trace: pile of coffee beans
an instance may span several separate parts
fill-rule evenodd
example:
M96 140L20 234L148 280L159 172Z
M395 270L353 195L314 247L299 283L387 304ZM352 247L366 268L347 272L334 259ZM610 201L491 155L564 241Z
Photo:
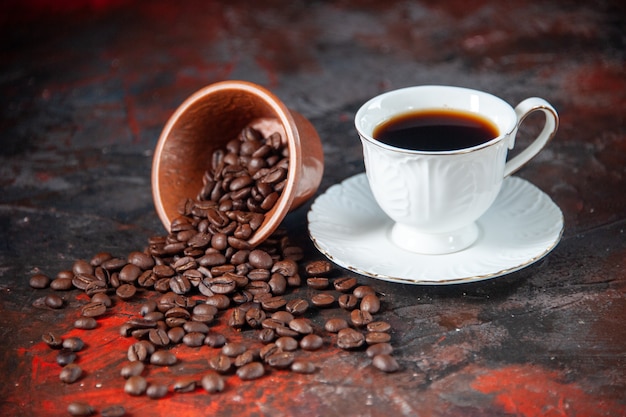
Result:
M225 390L225 378L234 375L243 380L257 380L273 370L289 370L299 373L313 373L318 368L306 355L332 343L344 350L365 350L373 366L384 372L396 372L400 367L392 355L390 324L374 318L382 308L379 296L370 286L360 285L354 276L336 277L331 263L324 260L305 262L302 249L292 244L285 230L279 230L257 247L251 247L247 241L263 222L265 214L276 203L285 184L288 170L288 150L277 133L265 138L253 128L246 128L224 148L214 152L197 198L180 202L179 217L172 220L170 234L150 238L146 249L120 257L106 252L98 253L89 260L76 260L70 270L59 272L53 280L43 274L32 275L30 285L34 288L50 288L58 290L82 289L89 297L73 327L88 330L97 328L98 318L111 312L117 302L143 300L136 316L128 319L119 329L121 336L135 339L126 352L126 361L120 370L127 395L155 398L202 389L211 394ZM172 366L180 361L170 348L181 345L196 349L208 346L218 353L208 358L206 373L198 378L183 376L167 384L150 381L144 376L146 366ZM78 337L66 338L47 332L41 339L52 348L58 349L57 362L62 366L59 377L63 383L72 384L82 377L83 371L74 361L85 345ZM53 292L34 303L51 308L63 308L64 300ZM95 410L89 404L71 403L67 412L74 416L94 414ZM232 341L215 329L220 322L248 338ZM100 411L101 415L120 416L126 412L123 407L116 405ZM335 312L323 323L318 323L320 309Z

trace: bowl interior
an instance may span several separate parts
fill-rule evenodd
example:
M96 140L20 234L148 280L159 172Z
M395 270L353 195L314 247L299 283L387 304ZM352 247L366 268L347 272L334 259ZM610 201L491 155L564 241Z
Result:
M267 213L265 221L249 241L252 245L256 245L269 236L282 220L288 211L293 199L295 185L298 181L300 158L298 133L293 120L287 108L275 96L258 86L243 82L224 82L208 86L189 97L175 112L167 123L159 139L154 156L152 174L152 188L155 207L162 222L168 231L172 220L180 215L178 211L179 202L187 198L195 198L202 187L202 176L210 165L212 153L217 149L224 148L228 141L237 137L244 127L253 126L262 132L264 136L278 131L289 148L290 157L287 184L274 208Z

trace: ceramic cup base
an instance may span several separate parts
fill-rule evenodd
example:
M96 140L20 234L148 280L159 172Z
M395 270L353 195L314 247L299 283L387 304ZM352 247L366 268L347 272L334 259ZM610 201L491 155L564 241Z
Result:
M442 233L425 233L410 226L398 223L395 223L390 230L390 240L397 246L410 252L429 255L448 254L464 250L471 246L478 238L480 234L478 226L474 223L454 231Z

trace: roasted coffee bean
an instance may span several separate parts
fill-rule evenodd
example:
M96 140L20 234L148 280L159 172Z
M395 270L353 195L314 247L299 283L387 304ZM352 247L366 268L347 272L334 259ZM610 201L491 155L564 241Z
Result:
M219 348L223 347L226 343L226 337L219 333L210 333L208 334L207 334L204 340L204 344L211 347L215 348Z
M264 347L260 349L259 354L260 358L264 360L268 357L272 355L281 351L281 349L274 343L269 343L264 346Z
M177 344L181 342L186 333L182 327L173 327L169 329L168 329L167 333L168 337L173 344Z
M149 354L145 344L143 344L138 342L133 344L128 348L127 353L127 357L129 361L139 361L143 362L149 359Z
M265 374L265 369L262 363L258 362L251 362L238 368L236 373L239 378L243 380L252 380L257 379L261 377Z
M365 285L362 285L357 287L353 290L353 295L360 299L361 299L366 296L364 295L371 294L375 294L375 292L373 288L369 286Z
M313 296L311 299L312 304L317 307L323 308L327 308L331 307L334 303L336 298L332 295L327 293L321 293Z
M145 321L146 320L155 322L162 321L165 319L165 314L159 311L153 311L148 313L147 312L144 316Z
M350 317L352 324L356 327L363 327L372 322L373 318L371 314L367 311L356 309L350 312Z
M286 306L286 310L295 316L299 316L304 314L309 308L309 304L307 300L299 298L289 300Z
M330 262L323 260L319 260L317 261L313 261L308 263L305 267L306 274L310 277L314 277L324 275L329 273L332 269L332 265Z
M236 282L233 278L228 276L223 275L218 277L209 279L204 281L204 282L213 293L218 294L230 294L234 292L237 286Z
M74 286L72 280L72 278L55 278L55 279L51 281L49 285L51 289L58 291L64 291L72 289Z
M319 290L323 290L328 288L329 284L329 280L328 278L320 277L313 277L311 278L307 278L306 282L308 286L314 289Z
M46 288L50 285L51 279L46 275L40 273L32 276L31 277L29 281L29 285L33 288L38 289L42 289Z
M218 312L218 308L216 306L207 304L206 303L204 304L199 304L193 307L192 312L192 314L198 314L215 316Z
M144 362L139 361L129 361L120 369L120 374L123 378L127 379L132 376L138 376L142 374L145 368Z
M232 365L231 359L229 357L220 354L213 357L209 359L208 364L210 368L220 373L225 373L229 371Z
M264 300L261 303L262 308L266 311L273 312L278 310L286 306L287 300L280 296L275 296Z
M150 329L148 335L150 342L157 346L161 347L166 346L170 343L170 339L166 331L162 329Z
M64 305L64 301L62 298L55 294L50 294L44 297L44 304L49 307L55 309L59 309L63 307Z
M260 294L267 294L271 292L271 288L267 282L261 281L251 281L247 286L246 284L245 290L254 296L258 296Z
M283 351L295 351L298 347L299 345L297 340L292 337L286 336L282 336L277 339L274 343Z
M107 309L106 305L101 302L91 302L81 307L81 313L83 317L90 318L97 317L101 316L106 313Z
M333 285L336 290L342 292L348 292L352 290L357 284L357 282L356 278L352 277L340 277L342 278L338 278L333 281Z
M332 318L328 320L327 320L324 326L325 330L328 332L332 333L336 333L343 329L348 328L349 326L348 322L344 319L340 318Z
M122 269L128 263L126 259L122 258L111 258L101 264L102 268L103 268L110 271L118 271Z
M209 296L208 296L205 301L206 304L216 307L219 310L223 310L227 309L230 305L230 299L228 296L221 294L217 294Z
M142 270L149 270L155 266L155 262L153 258L149 255L143 252L135 251L128 254L127 260L129 264L132 264L138 267Z
M384 332L367 332L365 335L365 339L367 344L370 345L389 342L391 340L391 336L388 333Z
M105 407L107 408L102 409L100 413L101 417L121 417L125 415L126 411L124 407L120 405L112 405L110 406Z
M277 336L281 337L283 336L288 337L297 338L301 336L301 334L290 328L286 326L280 326L275 329L275 332Z
M350 328L339 330L336 342L338 347L344 349L354 349L358 348L364 344L365 340L364 335L360 332L354 329Z
M299 344L303 350L312 351L320 349L323 345L323 338L316 334L308 334L303 337Z
M169 390L168 386L164 384L156 384L152 383L150 384L149 384L146 390L146 394L149 398L154 399L159 399L164 397L168 394Z
M186 320L190 319L191 315L191 313L185 308L176 306L169 309L164 313L165 318L178 318Z
M203 345L206 337L206 333L195 332L186 333L182 340L183 344L190 347L198 347Z
M262 250L256 249L251 251L248 257L248 261L253 268L265 269L268 270L272 268L274 262L270 254Z
M181 377L176 379L172 387L173 391L179 393L185 393L194 391L196 388L196 379L191 377Z
M227 320L228 325L234 328L242 328L246 323L246 311L243 309L238 307L234 308L229 312Z
M121 284L116 290L116 295L122 299L122 300L126 300L130 299L135 296L137 290L135 286L130 284Z
M224 355L232 358L237 356L245 352L247 348L246 348L245 344L241 343L233 342L232 343L228 343L222 347L222 354Z
M287 311L282 310L272 313L271 318L275 320L277 320L286 325L290 322L295 319L294 315Z
M343 295L339 296L338 301L340 307L346 310L352 310L356 308L358 304L359 300L357 297L352 294L341 294Z
M78 329L87 330L91 330L96 328L97 326L97 322L95 318L91 317L81 317L77 319L76 319L74 323L74 327Z
M361 299L360 308L362 311L366 311L372 314L378 313L380 309L380 300L377 295L373 294L367 294Z
M201 379L201 384L204 390L209 393L215 393L222 392L225 387L225 382L222 376L215 372L207 372Z
M78 417L85 416L90 416L95 414L95 410L90 404L82 402L73 402L68 405L67 412L72 416Z
M272 294L277 295L281 295L285 293L287 289L287 281L284 276L278 273L273 273L268 283L270 287Z
M143 395L146 391L148 385L147 381L144 377L140 376L130 376L127 380L124 386L124 391L128 394L134 396L138 396Z
M252 281L269 281L269 280L271 276L270 271L266 269L253 269L248 272L247 277Z
M272 317L273 318L266 318L266 319L262 321L262 327L265 328L270 329L274 329L274 330L280 327L284 327L285 323L281 320L276 319Z
M154 274L159 278L169 278L175 275L176 271L171 267L168 265L155 265L153 269Z
M61 366L65 366L69 364L74 362L77 358L77 354L69 349L65 349L65 348L60 350L56 357L56 362Z
M71 337L64 339L62 343L63 348L65 348L75 352L81 351L85 346L85 344L82 339L81 339L77 337Z
M183 326L183 329L188 333L194 333L192 332L202 333L206 335L209 331L209 327L205 324L200 322L188 321L190 322L186 322Z
M128 283L132 283L136 282L138 278L142 273L142 269L135 264L129 263L122 268L119 273L119 278L121 282Z
M290 277L298 273L298 265L295 260L289 259L284 259L279 261L275 262L271 269L271 273L279 273L285 277Z
M71 384L77 381L82 375L82 368L76 364L71 363L63 367L59 375L60 380L65 383Z
M246 321L249 326L253 328L257 328L261 327L262 320L265 320L266 316L265 312L262 309L254 307L256 308L251 308L247 311L245 315Z
M368 331L373 332L387 332L391 329L391 325L389 323L382 321L376 321L370 323L366 326Z
M149 329L156 328L158 324L154 321L145 319L146 318L133 318L124 323L127 324L132 329Z
M274 341L276 337L275 331L272 329L266 328L262 328L264 329L261 329L258 335L259 339L261 342L266 344Z
M269 365L275 368L280 369L286 369L290 367L294 360L294 356L293 352L278 352L264 358L265 362Z
M309 334L313 332L313 327L308 319L300 318L291 320L288 324L289 328L301 334L305 335Z
M53 332L47 332L42 335L42 341L48 345L50 347L54 349L58 349L62 347L63 343L63 342L62 338Z
M235 357L233 365L238 368L251 362L252 362L259 357L258 352L257 350L246 350L246 351L236 357Z
M72 267L72 271L74 275L85 274L93 274L94 269L92 265L88 262L85 260L80 259L75 261Z
M170 279L170 288L174 293L179 294L186 294L191 290L192 286L190 282L186 276L182 275L176 275Z
M161 366L170 366L176 364L177 358L174 353L167 350L159 350L155 352L150 356L150 363L154 365Z
M377 355L373 357L372 362L373 366L382 371L388 373L397 372L400 368L398 362L391 355L382 353Z
M112 301L110 297L105 293L103 292L99 292L101 293L94 294L91 298L91 302L97 303L101 303L105 305L108 308L112 306Z
M368 347L366 351L366 355L371 358L372 358L377 355L382 354L390 354L393 352L393 348L391 344L387 343L378 343L372 345Z
M301 360L296 360L292 363L290 368L293 372L305 374L311 374L315 372L316 368L314 364L312 362L299 359Z

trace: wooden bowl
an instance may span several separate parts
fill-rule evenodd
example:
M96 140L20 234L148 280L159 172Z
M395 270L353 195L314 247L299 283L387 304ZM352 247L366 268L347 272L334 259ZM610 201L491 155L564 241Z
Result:
M220 148L224 149L227 142L237 136L245 126L251 126L259 130L265 136L278 131L287 144L289 152L289 165L287 183L274 207L266 214L264 222L247 242L253 247L262 242L274 232L288 212L298 207L315 194L321 181L324 166L322 145L316 130L308 120L298 113L289 109L275 96L263 87L244 81L224 81L207 86L192 94L173 114L162 131L155 150L152 168L152 193L156 210L165 228L169 231L172 220L180 215L178 211L179 202L187 198L195 198L202 187L202 176L209 166L213 151Z

